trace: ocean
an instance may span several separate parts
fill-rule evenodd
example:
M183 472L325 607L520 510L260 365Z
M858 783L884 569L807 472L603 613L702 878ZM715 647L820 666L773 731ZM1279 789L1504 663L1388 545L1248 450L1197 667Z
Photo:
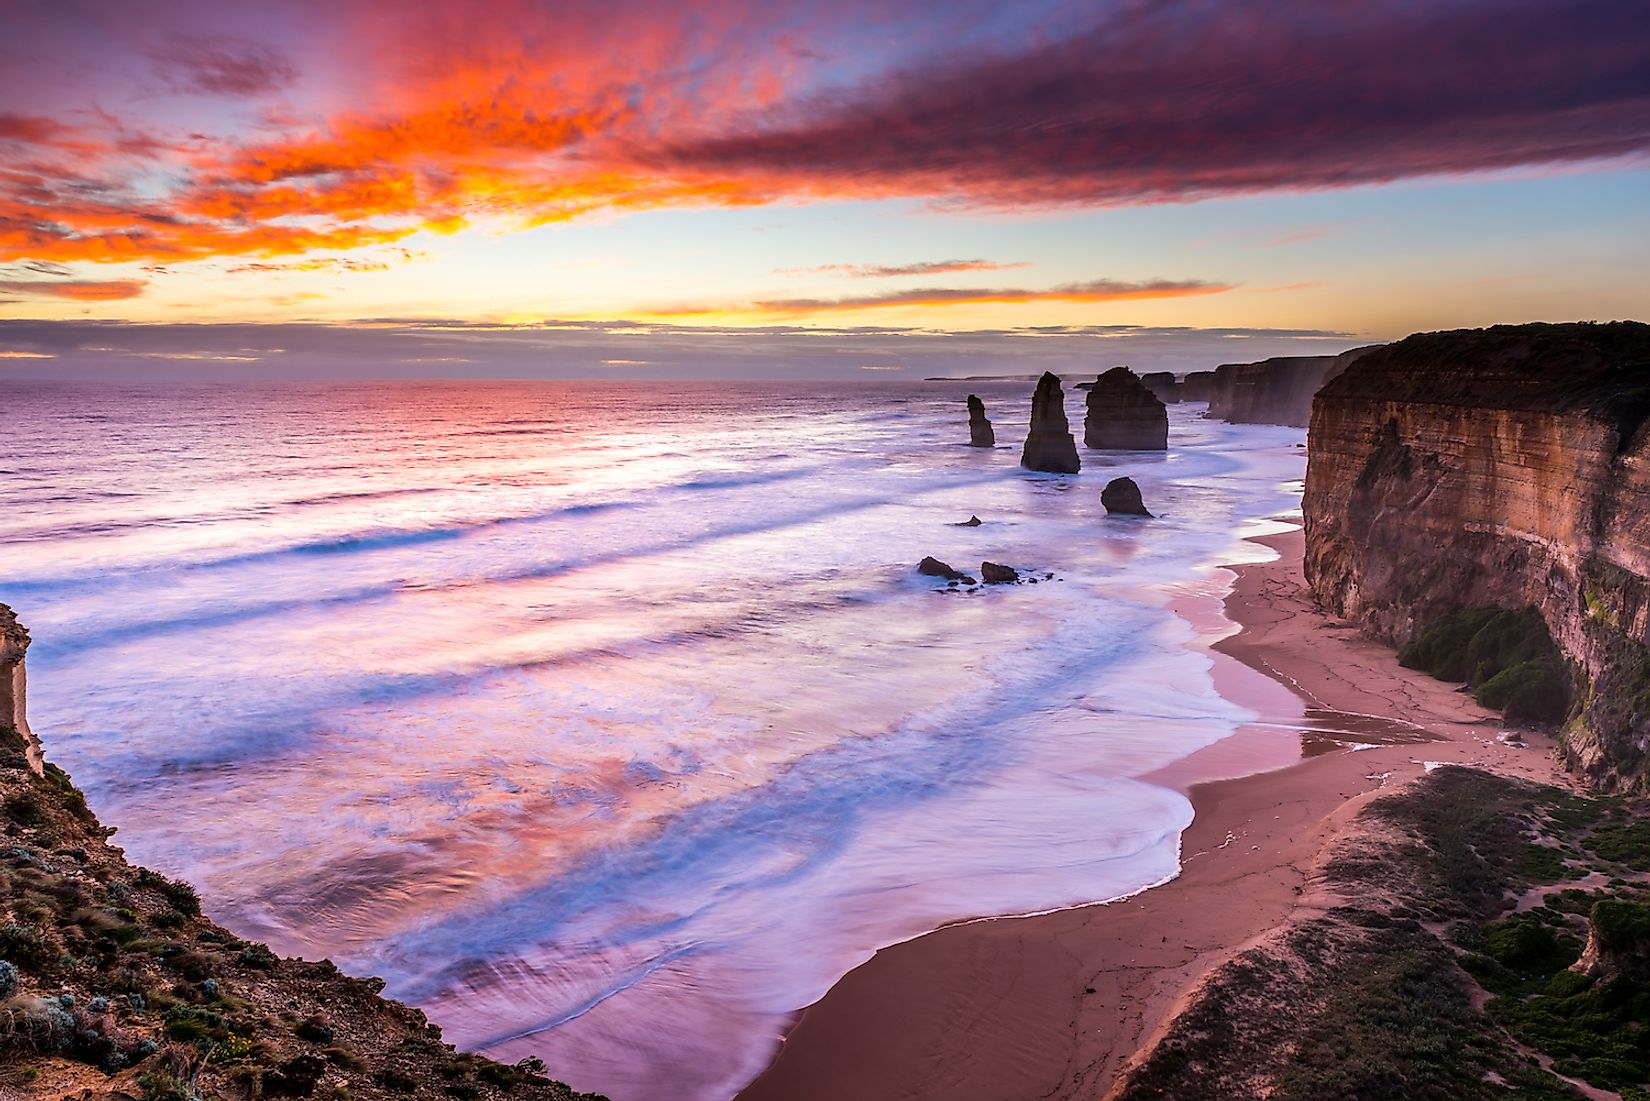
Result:
M1221 633L1176 610L1188 600L1218 601L1226 564L1270 556L1244 538L1281 528L1272 518L1298 510L1304 430L1203 421L1200 405L1173 406L1167 454L1085 452L1081 476L1034 475L1017 466L1033 386L1029 383L376 383L166 388L8 383L0 458L0 595L30 628L30 719L50 758L71 772L131 859L197 884L208 912L240 934L387 981L387 994L425 1008L450 1040L509 1061L539 1054L554 1076L621 1101L725 1101L765 1066L791 1016L877 948L955 921L1119 898L1175 875L1189 801L1149 778L1257 717L1215 691L1207 645ZM1039 582L952 593L914 568L928 554L977 575L982 559L1033 571ZM1139 481L1155 521L1107 519L1099 488L1119 473ZM984 397L1000 447L967 448L966 393ZM1081 437L1081 392L1068 391L1068 410Z

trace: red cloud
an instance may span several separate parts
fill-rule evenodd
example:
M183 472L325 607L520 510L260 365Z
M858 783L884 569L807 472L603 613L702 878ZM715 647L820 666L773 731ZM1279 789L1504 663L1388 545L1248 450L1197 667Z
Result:
M83 301L105 301L131 298L140 295L146 285L146 280L125 280L93 281L77 280L49 282L28 280L0 280L0 295L17 294Z
M1007 289L923 288L833 299L787 299L762 301L740 305L709 305L662 308L651 312L653 316L681 316L729 313L815 314L901 307L932 307L1039 302L1080 302L1089 303L1212 295L1233 289L1232 285L1193 280L1185 281L1156 280L1139 282L1097 280L1042 289L1013 288Z
M851 56L825 32L851 40L856 26L885 28L892 15L872 0L863 12L733 0L691 6L502 0L483 9L454 0L336 5L304 23L310 52L294 57L238 38L175 37L155 56L173 89L259 102L265 127L246 139L160 130L159 115L138 126L86 109L0 114L0 259L182 261L214 256L289 257L394 242L425 227L444 231L498 216L527 225L593 213L828 198L921 197L944 205L1032 206L1182 201L1259 191L1339 186L1650 153L1650 37L1634 0L1452 0L1428 5L1389 0L1358 5L1209 0L1117 5L1085 31L1027 34L1033 44L985 51L967 44L971 20L953 8L899 16L926 23L921 37L857 31L870 75L837 89L822 88L826 58ZM886 43L928 42L931 61L889 65ZM338 102L286 100L299 68ZM961 266L864 267L847 275L923 275Z

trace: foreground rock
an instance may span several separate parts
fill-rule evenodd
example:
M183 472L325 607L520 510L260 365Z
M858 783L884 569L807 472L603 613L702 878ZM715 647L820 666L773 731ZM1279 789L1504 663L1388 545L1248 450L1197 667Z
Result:
M972 584L976 583L974 579L968 575L935 558L929 556L923 558L918 566L918 572L923 575L939 577L947 580Z
M990 448L995 446L994 431L990 421L986 418L983 402L978 396L970 394L967 398L967 406L969 414L970 446Z
M278 958L267 946L239 938L201 915L200 901L191 885L127 863L67 775L48 762L39 776L27 764L24 741L10 724L0 727L0 826L7 838L0 856L0 940L4 943L0 982L4 1026L0 1033L0 1093L9 1099L74 1097L100 1101L299 1096L365 1099L600 1101L546 1078L536 1059L510 1066L455 1050L419 1010L381 997L383 980L350 978L329 962Z
M1310 418L1313 398L1319 389L1377 346L1369 346L1350 350L1334 356L1296 357L1277 357L1253 363L1221 365L1215 372L1209 388L1207 417L1233 422L1306 426Z
M1085 445L1095 449L1162 450L1167 448L1168 422L1165 404L1127 367L1116 367L1102 374L1088 392L1085 425Z
M10 607L0 604L0 728L9 728L17 733L24 742L26 759L29 767L38 775L42 775L43 761L40 745L29 728L26 711L25 653L30 642L28 631L21 625Z
M1166 404L1176 404L1182 400L1180 385L1171 371L1148 373L1140 376L1141 382L1161 401Z
M987 561L981 563L981 576L986 584L996 584L1013 583L1019 581L1019 574L1017 570L1011 567Z
M1064 396L1060 380L1055 374L1045 372L1038 382L1033 398L1028 436L1023 449L1021 465L1031 470L1060 473L1078 473L1081 465L1064 407Z
M1314 404L1304 500L1307 581L1319 602L1378 638L1400 646L1461 607L1535 608L1569 664L1569 697L1578 702L1559 740L1565 764L1605 787L1642 792L1650 787L1650 485L1650 325L1627 323L1526 325L1416 335L1366 354L1323 388ZM1462 639L1462 646L1494 643L1493 639Z
M1109 482L1102 491L1101 500L1109 515L1153 516L1145 507L1140 489L1132 479L1127 477L1120 477Z

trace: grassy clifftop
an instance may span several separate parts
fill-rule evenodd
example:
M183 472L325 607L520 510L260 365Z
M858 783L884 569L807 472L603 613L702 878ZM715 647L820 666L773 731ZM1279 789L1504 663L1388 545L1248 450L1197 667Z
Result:
M517 1099L521 1101L600 1101L547 1078L535 1062L510 1067L454 1050L419 1010L380 997L381 980L348 978L330 963L277 958L266 946L241 940L203 916L193 888L126 862L67 775L48 763L44 777L31 772L17 731L0 725L0 974L0 1095L34 1097L136 1098L145 1101L256 1097Z

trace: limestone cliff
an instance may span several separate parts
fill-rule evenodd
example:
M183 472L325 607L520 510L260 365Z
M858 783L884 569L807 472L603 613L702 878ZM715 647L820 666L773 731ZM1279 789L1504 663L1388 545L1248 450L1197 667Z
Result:
M1215 393L1216 381L1216 371L1198 371L1188 373L1180 382L1179 392L1182 400L1189 402L1209 402Z
M1145 374L1140 377L1142 383L1164 404L1177 404L1182 400L1180 388L1180 384L1172 372L1163 371Z
M1608 324L1523 325L1416 335L1364 355L1320 391L1313 406L1304 507L1307 580L1322 605L1395 645L1410 640L1428 620L1454 608L1487 604L1537 608L1569 661L1576 701L1559 746L1567 764L1608 789L1650 791L1650 455L1650 325L1626 322Z
M1162 450L1167 448L1168 420L1164 403L1129 368L1120 366L1111 369L1099 376L1087 394L1084 442L1086 446L1097 449Z
M1251 423L1307 426L1311 413L1313 397L1324 384L1371 350L1372 346L1350 350L1334 356L1278 357L1252 363L1220 365L1208 385L1208 417L1235 423Z
M1078 473L1081 465L1064 406L1064 394L1059 377L1046 371L1041 377L1034 393L1028 434L1022 453L1021 465L1032 470L1061 473Z

